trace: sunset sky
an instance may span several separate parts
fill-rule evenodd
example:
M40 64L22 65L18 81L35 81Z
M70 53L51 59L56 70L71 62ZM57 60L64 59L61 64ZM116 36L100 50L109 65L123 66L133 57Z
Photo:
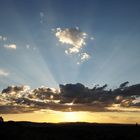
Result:
M26 121L45 122L69 122L73 121L109 123L133 123L140 122L140 34L140 0L0 0L0 114L6 120Z

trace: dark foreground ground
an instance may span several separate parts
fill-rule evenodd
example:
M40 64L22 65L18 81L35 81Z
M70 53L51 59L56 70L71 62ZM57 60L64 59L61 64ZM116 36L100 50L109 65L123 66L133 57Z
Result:
M7 140L5 139L14 140L16 139L21 140L87 140L85 139L92 140L140 140L140 126L136 125L125 125L105 124L100 124L92 123L94 124L84 123L67 123L55 124L41 123L21 122L6 122L4 123L0 123L0 139Z

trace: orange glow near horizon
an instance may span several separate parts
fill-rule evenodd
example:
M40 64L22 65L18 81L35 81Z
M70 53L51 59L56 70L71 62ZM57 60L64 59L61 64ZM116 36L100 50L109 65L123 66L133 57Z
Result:
M37 111L33 113L29 113L15 114L6 114L2 115L5 121L13 120L14 121L23 121L40 122L52 123L67 122L86 122L93 123L91 122L102 123L137 123L135 122L140 123L140 113L136 112L131 113L125 112L87 112L83 111L75 112L65 112L49 110L44 110L40 111Z

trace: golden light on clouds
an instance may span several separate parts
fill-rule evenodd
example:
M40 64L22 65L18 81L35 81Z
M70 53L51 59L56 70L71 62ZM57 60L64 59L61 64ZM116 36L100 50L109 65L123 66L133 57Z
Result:
M10 86L5 89L3 89L0 95L0 113L4 118L4 120L24 121L43 122L49 122L53 123L64 122L86 122L109 123L133 123L140 122L140 115L139 100L140 102L139 96L136 96L140 92L135 92L134 88L135 89L139 88L140 85L129 86L123 90L117 89L117 90L121 91L116 93L116 89L115 88L110 95L110 91L106 90L102 90L107 86L105 85L94 89L90 89L79 83L75 84L60 85L60 90L55 89L46 87L42 87L34 89L30 89L30 87L25 85L21 86ZM125 91L125 96L122 96L126 89L132 91L127 93ZM131 96L134 94L135 96ZM132 95L129 94L132 93Z

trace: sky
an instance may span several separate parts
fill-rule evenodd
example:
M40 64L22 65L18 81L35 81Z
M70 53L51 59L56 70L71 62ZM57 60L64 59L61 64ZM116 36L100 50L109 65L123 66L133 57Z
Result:
M55 88L58 90L51 89L51 93L61 94L62 96L67 98L67 94L63 94L65 87L67 88L68 84L73 83L72 90L73 92L73 86L79 89L76 83L83 83L85 92L87 93L91 92L92 88L98 84L102 87L102 86L106 84L108 85L107 89L102 89L101 93L107 92L108 94L110 88L113 89L113 99L109 96L108 98L112 100L112 105L114 105L114 97L115 98L121 98L119 104L122 105L122 100L135 102L139 99L139 94L129 95L124 97L122 94L127 90L125 88L120 89L119 85L124 82L129 81L128 90L133 91L133 87L130 85L136 85L135 87L139 89L140 75L140 27L140 1L136 0L0 0L0 75L1 107L6 106L13 105L12 98L18 99L26 95L26 99L34 101L28 96L31 94L35 94L35 89L42 87L44 93L44 87L50 87ZM108 118L104 119L111 122L115 117L118 122L129 122L130 118L134 122L140 120L138 116L140 112L139 110L132 115L131 109L127 112L123 112L120 116L124 114L126 120L117 117L117 113L107 112L111 110L103 111L107 106L103 106L99 113L88 108L84 109L81 107L80 113L85 113L85 111L89 111L88 117L83 117L82 121L97 121L95 118L99 118L100 113L105 113ZM53 107L53 105L47 104L49 109L47 114L51 115L58 116L55 122L60 122L59 118L65 117L65 112L60 105ZM35 113L39 115L43 113L46 117L46 112L39 103L39 108L44 110L39 111L32 108ZM7 119L11 118L11 115L15 115L14 111L9 115L2 108L2 112ZM21 109L19 118L14 120L23 120L21 116L28 115L28 113L22 114L24 109ZM36 96L33 98L40 102L41 98ZM76 106L75 113L69 115L77 116L77 107ZM63 84L64 86L61 91L59 88L59 84ZM91 114L93 112L96 113L94 120ZM115 89L121 90L121 93L116 93ZM2 91L9 86L8 91L4 92ZM18 106L20 101L14 100ZM74 101L77 96L71 97ZM131 96L137 96L134 100ZM43 99L43 103L48 101ZM64 104L71 103L65 101ZM46 121L45 120L34 120L37 121ZM61 101L60 97L56 99ZM99 101L100 97L95 100ZM137 105L136 110L140 107ZM102 102L106 103L106 99ZM53 109L57 107L61 109ZM36 104L33 101L32 104ZM74 119L78 121L80 119ZM62 110L64 113L61 114ZM100 119L99 122L103 119Z

